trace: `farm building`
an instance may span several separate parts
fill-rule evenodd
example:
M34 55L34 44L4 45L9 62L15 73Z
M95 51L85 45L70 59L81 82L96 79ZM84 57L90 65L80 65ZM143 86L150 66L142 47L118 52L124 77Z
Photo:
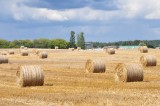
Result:
M93 43L89 42L85 42L85 49L93 49Z

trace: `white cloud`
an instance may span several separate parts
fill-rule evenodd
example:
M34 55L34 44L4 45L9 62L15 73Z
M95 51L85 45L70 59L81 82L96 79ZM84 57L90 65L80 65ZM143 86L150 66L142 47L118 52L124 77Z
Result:
M158 11L155 11L151 13L146 15L145 18L148 19L160 19L160 10L156 10Z
M3 1L0 1L0 5L2 8L0 11L1 15L3 13L9 14L16 20L35 20L42 21L40 20L49 21L57 21L76 20L76 21L83 20L87 21L94 20L101 20L103 21L115 19L133 19L137 18L148 19L160 19L160 0L115 0L116 5L118 8L118 10L98 10L87 7L79 8L75 9L57 10L45 8L31 7L24 4L27 2L33 2L30 0L7 0Z
M15 19L18 20L26 20L30 19L37 20L46 20L57 21L74 20L107 20L115 16L119 12L115 11L111 11L97 10L92 9L88 7L81 8L77 9L58 10L54 10L45 8L38 8L30 7L23 5L19 6L15 5L14 4L12 12Z
M57 10L49 10L45 8L34 8L28 7L24 5L20 6L14 5L13 8L12 12L15 19L18 20L26 20L30 19L37 20L43 20L41 19L48 20L58 20L58 21L62 20L66 20L65 16L64 18L61 14L59 14Z
M17 5L21 5L28 2L31 2L31 0L0 0L0 8L1 6L0 11L0 18L2 16L6 16L7 14L7 17L10 16L12 17L12 12L14 11L12 11L14 6ZM33 0L35 1L37 0Z
M119 0L117 1L117 5L121 10L123 14L124 12L124 15L128 18L137 18L152 19L160 19L160 0Z

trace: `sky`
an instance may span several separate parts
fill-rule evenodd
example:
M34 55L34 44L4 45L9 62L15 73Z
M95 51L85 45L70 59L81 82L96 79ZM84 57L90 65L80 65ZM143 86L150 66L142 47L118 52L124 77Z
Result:
M81 32L84 32L85 40L88 42L92 41L105 42L109 42L131 40L160 40L160 0L0 0L0 39L12 40L19 39L28 39L47 38L52 39L61 38L69 41L71 31L75 31L75 36Z

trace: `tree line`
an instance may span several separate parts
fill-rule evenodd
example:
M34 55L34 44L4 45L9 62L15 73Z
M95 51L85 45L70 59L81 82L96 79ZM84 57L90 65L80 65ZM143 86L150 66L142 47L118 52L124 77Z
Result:
M17 40L9 41L2 39L0 39L0 48L21 48L19 47L24 46L30 48L50 48L54 49L56 45L57 46L58 46L59 49L64 49L73 48L82 47L80 48L85 49L85 42L84 33L82 32L77 35L77 41L75 41L75 32L73 31L71 31L70 40L69 42L63 39L49 39L43 38L31 40Z
M159 46L160 46L160 40L132 40L134 41L128 40L130 41L125 41L111 42L106 43L100 42L91 42L93 43L93 47L96 48L100 47L101 48L105 46L118 46L116 47L123 46L145 46L145 45L149 47L150 48L155 48Z
M84 34L85 33L81 32L75 36L75 32L73 31L71 31L70 35L70 39L71 40L67 41L63 39L49 39L43 38L31 40L17 40L9 41L2 39L0 39L0 48L19 48L21 46L25 46L31 48L55 48L55 46L58 46L59 49L64 49L73 48L82 47L80 48L85 49L85 39ZM131 41L126 41L110 42L105 42L107 43L99 42L90 42L93 43L93 48L103 48L105 46L132 46L145 45L149 47L150 48L154 48L160 46L160 40L132 40L134 41L129 40Z
M23 46L31 48L55 48L55 46L57 46L62 49L64 49L68 47L68 42L62 39L50 39L40 38L42 39L28 40L17 40L9 41L1 39L0 40L0 48L21 48L19 47Z

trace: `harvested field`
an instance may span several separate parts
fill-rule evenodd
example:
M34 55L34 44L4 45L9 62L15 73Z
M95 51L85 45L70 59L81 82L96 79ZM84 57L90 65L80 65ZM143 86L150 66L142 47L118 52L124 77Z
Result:
M82 50L78 51L63 50L57 49L58 50L45 49L41 50L48 53L48 58L44 59L39 59L34 50L28 48L29 54L28 56L22 56L18 49L14 49L15 53L14 55L8 55L9 60L9 64L0 64L0 106L133 106L131 105L140 106L160 106L160 50L156 49L149 49L147 55L153 55L157 57L157 65L153 67L143 67L144 78L142 82L115 82L115 67L120 63L135 63L141 64L139 59L143 54L136 50L116 50L116 55L109 55L101 51L90 50L86 51ZM16 81L16 73L18 69L21 65L39 65L43 69L45 76L44 82L44 86L39 86L23 87L17 86ZM85 73L85 64L88 59L101 59L105 62L106 68L105 73ZM1 49L0 52L4 51L4 49Z

